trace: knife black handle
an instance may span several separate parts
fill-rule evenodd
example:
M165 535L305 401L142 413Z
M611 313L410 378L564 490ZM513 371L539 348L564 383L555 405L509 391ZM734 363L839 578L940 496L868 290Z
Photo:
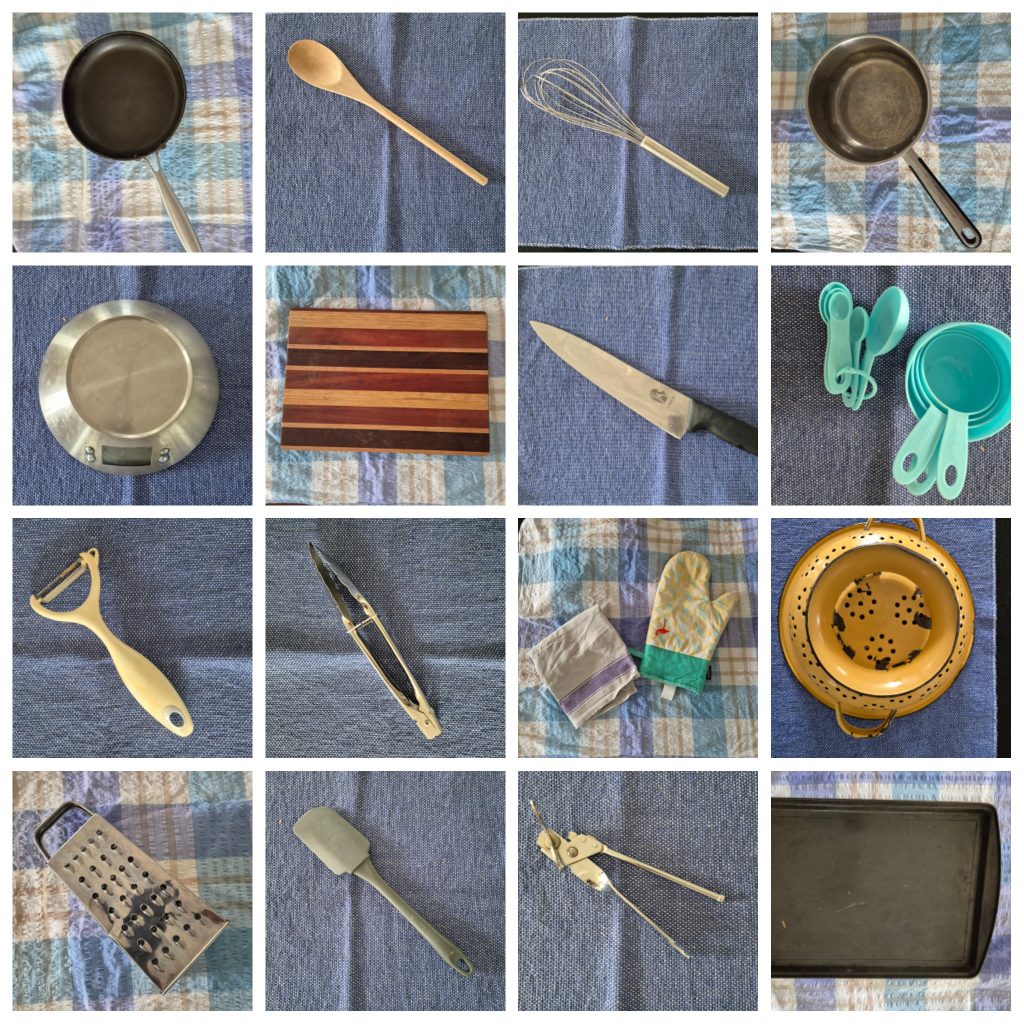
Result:
M745 422L692 399L692 403L688 426L688 430L708 430L728 443L755 456L758 452L758 432L756 427L751 426Z

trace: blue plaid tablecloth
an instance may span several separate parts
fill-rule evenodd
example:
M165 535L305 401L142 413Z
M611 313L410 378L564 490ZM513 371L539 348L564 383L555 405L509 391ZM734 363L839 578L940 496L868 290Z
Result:
M519 1010L558 1014L613 1010L638 1011L748 1011L757 1007L757 776L755 772L625 772L528 772L519 774ZM539 829L528 805L534 799L546 825L564 837L570 831L591 835L619 852L727 896L722 904L603 854L592 858L620 891L671 936L691 957L685 961L656 931L610 892L593 891L567 870L560 871L535 845Z
M964 491L953 503L943 500L936 489L916 498L893 480L891 464L917 421L906 400L905 379L906 362L915 341L932 327L951 322L980 322L1010 332L1010 267L986 266L845 266L777 266L772 268L771 315L772 343L772 501L784 505L998 505L1010 503L1011 430L971 445ZM907 294L910 316L907 333L897 348L874 361L871 372L878 384L878 394L855 412L846 409L840 396L827 395L822 384L827 329L819 314L819 294L824 284L839 280L850 288L855 303L869 311L885 289L896 284Z
M252 499L252 275L249 267L18 266L14 268L13 309L13 453L14 503L18 505L249 505ZM53 336L73 317L96 304L117 299L137 299L159 303L188 320L206 340L217 364L219 393L217 411L211 428L198 447L178 466L148 476L120 476L97 472L69 456L50 433L38 404L38 378L41 361Z
M1001 883L996 920L986 959L978 976L970 979L833 979L825 978L771 979L772 1009L780 1010L855 1011L1006 1011L1010 1010L1011 806L1011 772L814 772L772 772L772 797L889 800L893 799L989 803L997 808L1001 845Z
M992 519L925 519L926 534L947 550L960 566L970 587L975 606L974 645L965 667L948 691L932 704L912 714L895 719L882 735L866 740L853 739L840 730L833 710L818 701L799 684L787 665L778 638L778 608L781 591L793 567L807 549L834 530L853 524L847 519L776 519L772 520L771 752L774 757L833 757L856 758L903 757L996 757L997 727L996 666L995 660L996 616L994 524Z
M243 252L251 250L252 16L248 14L170 14L14 14L13 60L14 80L14 179L13 197L14 245L17 251L181 252L182 247L164 211L155 179L142 161L115 161L92 154L78 143L66 125L61 108L61 84L71 59L90 39L111 31L132 30L153 35L178 57L186 78L188 97L183 120L159 157L164 173L186 212L205 252Z
M1011 187L1010 152L1010 13L975 12L938 14L922 13L773 13L772 18L772 248L808 251L964 251L963 246L902 160L870 166L851 165L827 153L811 130L806 115L804 95L809 74L819 57L830 47L846 38L867 33L889 37L911 50L923 64L931 85L933 106L930 123L914 149L983 234L982 251L1010 250Z
M13 519L13 751L15 757L148 757L153 758L250 757L252 753L252 526L249 519L100 518ZM84 627L45 619L30 608L29 598L93 545L100 551L101 613L115 635L155 663L175 687L194 718L194 732L184 740L164 728L139 706L122 682L103 645ZM57 611L77 608L89 591L88 573L49 606Z
M526 519L519 531L519 755L525 757L753 757L757 750L757 521L728 519L695 520L639 519ZM598 605L627 645L642 649L660 574L671 556L687 549L706 555L711 563L711 599L730 591L739 598L712 660L710 678L700 696L681 691L670 701L661 697L662 685L638 679L638 692L623 704L591 720L577 731L543 684L528 653L543 637L592 605Z
M13 1005L15 1010L182 1011L252 1010L252 776L241 772L18 772L13 773ZM116 944L41 857L32 836L43 819L66 801L77 801L106 818L230 923L170 991L163 995ZM80 812L71 812L47 836L44 843L52 853L85 821Z
M751 250L757 247L757 142L756 137L757 17L609 18L538 17L519 20L519 74L536 59L565 58L583 64L602 82L642 131L730 187L728 195L722 199L634 144L553 118L519 98L519 241L522 246L621 250L654 248Z
M291 517L266 521L266 593L267 755L271 757L440 757L501 756L504 751L505 706L504 689L504 519L300 519ZM345 631L337 608L307 551L310 541L345 572L373 606L439 718L443 733L433 740L426 740ZM360 631L394 684L407 695L412 692L406 677L374 627Z
M488 266L354 267L304 266L272 266L267 269L266 495L269 503L298 504L338 504L503 505L505 497L505 268ZM471 457L281 450L280 445L289 310L299 307L471 311L487 312L490 385L490 453L484 457Z
M503 13L332 13L272 14L267 17L266 119L267 123L266 179L267 250L278 252L491 252L504 250L505 50ZM286 58L291 43L308 37L332 49L371 96L490 179L483 187L366 106L305 84L290 71Z
M572 332L672 388L756 426L757 422L757 273L755 267L532 267L519 271L519 501L528 505L678 505L755 504L757 499L757 459L703 430L678 440L648 422L591 383L551 351L529 325L534 319Z
M266 958L267 1009L273 1011L492 1011L505 1009L505 775L500 772L267 772L267 945ZM293 832L293 825L307 811L324 805L336 811L369 840L371 861L383 879L470 958L474 972L468 979L454 972L370 884L352 875L335 876Z

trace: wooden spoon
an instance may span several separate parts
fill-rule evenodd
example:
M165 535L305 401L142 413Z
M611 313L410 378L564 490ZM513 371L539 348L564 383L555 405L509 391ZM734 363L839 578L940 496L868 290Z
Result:
M333 51L317 41L307 39L294 42L289 49L287 57L289 66L295 75L308 84L362 103L376 112L428 148L479 184L486 185L489 179L480 173L368 94Z

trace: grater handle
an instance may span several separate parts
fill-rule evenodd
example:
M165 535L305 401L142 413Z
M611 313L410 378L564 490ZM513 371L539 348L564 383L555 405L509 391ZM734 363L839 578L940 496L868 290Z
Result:
M463 952L412 908L379 874L368 857L354 869L353 874L374 886L420 934L452 969L465 977L469 977L473 971L472 963Z
M35 842L45 861L49 862L51 855L47 853L42 841L44 834L56 824L69 810L76 809L80 810L90 817L94 816L95 812L79 803L71 801L61 805L46 818L36 829L34 835Z

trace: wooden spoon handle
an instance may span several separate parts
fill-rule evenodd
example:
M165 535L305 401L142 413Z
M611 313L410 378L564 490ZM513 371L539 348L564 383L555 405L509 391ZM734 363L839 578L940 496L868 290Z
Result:
M488 185L488 178L473 168L425 134L389 109L369 96L370 102L364 101L369 106L397 127L425 146L450 164L482 186Z

